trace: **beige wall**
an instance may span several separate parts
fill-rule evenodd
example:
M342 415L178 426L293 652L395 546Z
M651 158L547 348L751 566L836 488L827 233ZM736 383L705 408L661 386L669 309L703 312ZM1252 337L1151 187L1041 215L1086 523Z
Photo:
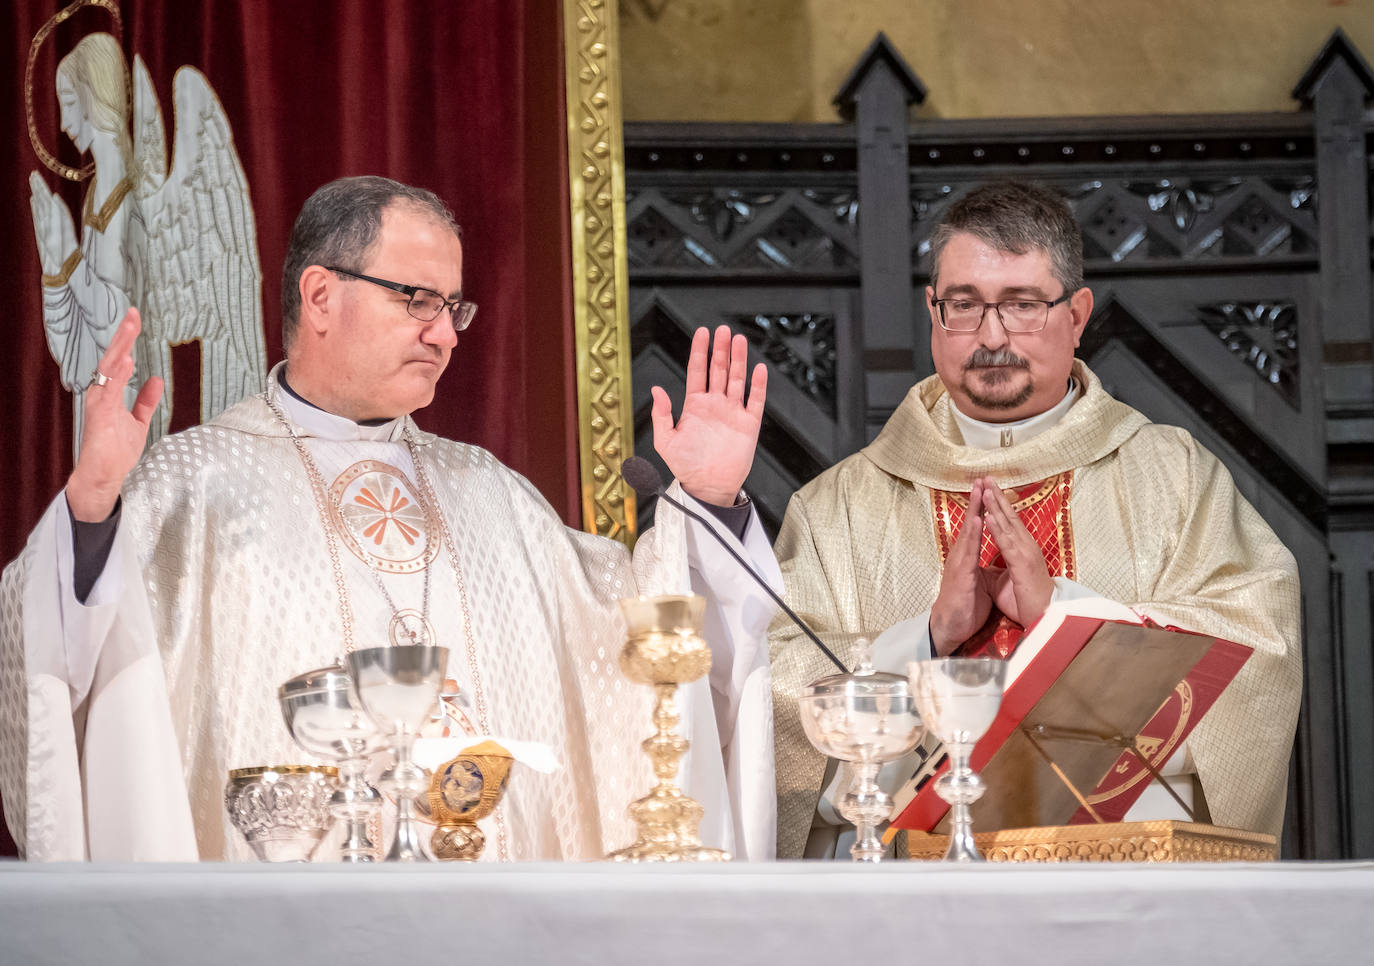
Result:
M1333 28L1342 26L1367 59L1374 60L1374 0L917 0L619 0L625 115L627 120L837 121L831 100L851 67L879 30L884 31L931 91L920 116L953 117L1287 111L1296 106L1289 92Z

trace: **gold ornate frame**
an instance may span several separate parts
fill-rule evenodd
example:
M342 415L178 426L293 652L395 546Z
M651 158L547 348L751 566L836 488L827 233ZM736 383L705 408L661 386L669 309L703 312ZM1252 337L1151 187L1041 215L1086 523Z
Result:
M620 463L634 453L626 255L625 194L618 45L618 0L563 0L565 89L567 108L573 296L577 363L580 484L584 530L632 543L635 535L635 494L621 478Z

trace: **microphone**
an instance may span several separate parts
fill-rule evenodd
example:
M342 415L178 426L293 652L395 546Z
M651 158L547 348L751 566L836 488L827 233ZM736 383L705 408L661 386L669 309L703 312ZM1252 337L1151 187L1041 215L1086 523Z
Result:
M655 467L646 459L636 456L625 460L621 466L622 476L641 498L655 496L665 501L704 526L711 535L782 610L792 621L842 673L848 673L848 669L795 612L784 601L753 568L750 564L731 547L702 516L667 494L660 475Z

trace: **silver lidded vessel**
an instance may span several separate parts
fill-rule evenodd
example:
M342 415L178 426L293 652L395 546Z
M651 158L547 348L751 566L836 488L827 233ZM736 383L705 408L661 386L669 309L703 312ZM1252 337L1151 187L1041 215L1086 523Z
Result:
M805 732L812 745L824 755L853 764L853 777L847 793L837 805L841 815L856 826L857 838L850 851L854 862L880 862L886 851L877 834L878 826L889 819L893 800L878 786L876 779L882 765L907 755L921 742L925 730L906 676L876 670L871 663L871 647L866 639L857 640L858 665L852 673L839 673L817 679L804 688L799 698L799 710Z
M369 825L381 812L382 798L365 778L370 753L385 746L385 741L375 721L363 708L353 689L349 675L342 665L336 664L298 674L280 686L278 696L286 727L298 746L308 754L337 765L340 780L328 803L329 813L344 825L346 831L339 858L346 862L374 862L376 848L369 835Z

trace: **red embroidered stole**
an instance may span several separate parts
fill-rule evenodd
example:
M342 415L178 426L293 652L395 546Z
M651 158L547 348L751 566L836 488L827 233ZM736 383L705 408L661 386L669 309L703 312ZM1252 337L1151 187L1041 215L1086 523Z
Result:
M1076 579L1070 508L1072 470L1015 490L1012 507L1042 550L1050 575ZM1010 657L1021 637L1024 629L994 607L986 624L954 653L963 657L991 656ZM934 489L933 494L935 532L942 567L963 523L968 505L968 495ZM1006 566L990 533L984 530L979 559L980 566Z

